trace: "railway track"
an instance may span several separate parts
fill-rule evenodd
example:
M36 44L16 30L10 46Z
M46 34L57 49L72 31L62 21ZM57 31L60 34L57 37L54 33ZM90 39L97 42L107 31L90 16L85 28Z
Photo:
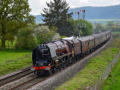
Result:
M30 67L24 69L11 74L3 77L0 77L0 90L25 90L30 88L41 82L46 80L47 79L51 77L54 77L57 73L56 73L53 75L48 77L44 76L46 77L38 77L35 75L34 74L30 69ZM66 69L67 68L71 67L71 64L70 66L63 69L62 71ZM59 73L61 72L57 72Z
M9 83L19 79L22 77L23 77L32 73L32 70L31 72L30 67L26 67L28 68L25 68L16 72L6 75L2 77L0 77L0 90L1 90L1 87Z
M35 73L31 73L29 74L28 74L18 79L14 80L13 80L10 82L5 84L0 87L0 90L24 90L31 87L32 86L33 86L38 83L42 81L43 81L49 77L38 77L35 75L33 74Z
M47 78L45 77L39 78L37 77L33 77L35 78L31 78L31 80L29 80L13 88L10 89L13 90L25 90L31 87L32 86L33 86L45 80Z

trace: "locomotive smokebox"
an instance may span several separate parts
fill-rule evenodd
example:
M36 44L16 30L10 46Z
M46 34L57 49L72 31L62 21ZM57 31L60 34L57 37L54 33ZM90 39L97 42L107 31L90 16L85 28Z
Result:
M49 70L51 61L51 57L49 49L47 46L48 45L42 44L40 45L36 48L33 50L32 56L33 66L35 70L43 70L44 69L45 70Z

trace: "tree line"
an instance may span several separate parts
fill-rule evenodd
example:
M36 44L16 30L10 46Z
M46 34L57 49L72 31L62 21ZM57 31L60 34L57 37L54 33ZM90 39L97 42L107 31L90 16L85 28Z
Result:
M30 14L31 9L30 8L28 2L28 0L1 0L0 5L0 42L1 48L6 48L6 43L9 44L14 48L21 49L31 49L35 47L36 47L36 45L53 40L59 39L62 37L60 36L68 37L73 35L77 36L79 35L83 36L92 34L93 32L93 28L92 24L87 21L83 20L76 20L72 19L72 13L68 13L69 8L70 8L68 4L65 0L55 0L45 3L47 4L47 8L44 8L42 14L44 18L43 20L45 23L45 25L36 25L35 21L35 17ZM79 27L83 22L85 25L85 27Z
M104 31L109 30L113 32L120 32L120 23L118 22L110 21L108 22L106 23L108 24L102 24L98 23L95 25L94 26L94 32L97 33Z

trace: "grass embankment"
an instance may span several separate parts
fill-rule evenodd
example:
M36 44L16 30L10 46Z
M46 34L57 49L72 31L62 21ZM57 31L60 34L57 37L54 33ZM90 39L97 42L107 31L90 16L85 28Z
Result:
M91 58L91 59L87 66L80 72L75 75L76 76L72 78L68 81L62 85L55 89L58 90L81 90L85 88L86 86L90 86L95 84L95 82L99 80L100 77L106 68L116 56L119 52L120 48L120 40L118 39L117 39L113 41L114 42L100 54L97 56L93 58Z
M0 50L0 76L4 75L9 73L23 68L31 65L32 63L31 52L29 51L23 51L9 50Z
M104 83L102 89L103 90L120 90L120 58L119 61L116 65L112 70L112 71L107 79Z

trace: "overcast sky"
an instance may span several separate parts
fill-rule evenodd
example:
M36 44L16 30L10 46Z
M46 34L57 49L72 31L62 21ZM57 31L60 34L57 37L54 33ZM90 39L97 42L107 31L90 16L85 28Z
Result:
M73 8L85 6L105 6L116 5L120 4L120 0L66 0L69 4L70 8ZM36 15L41 14L43 8L46 7L46 2L50 2L52 0L29 0L30 8L32 9L31 14Z

